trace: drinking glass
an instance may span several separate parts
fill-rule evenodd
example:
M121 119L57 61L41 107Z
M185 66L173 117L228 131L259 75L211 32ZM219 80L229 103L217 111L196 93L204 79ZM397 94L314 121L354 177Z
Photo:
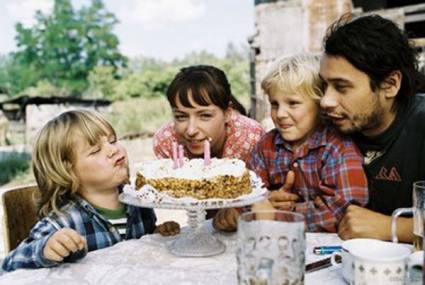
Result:
M296 213L283 211L256 211L242 214L239 218L238 223L237 242L238 284L257 285L304 284L305 264L305 252L306 248L305 239L305 231L304 216Z
M413 214L414 222L414 228L413 232L415 237L413 244L416 251L422 250L423 246L422 241L424 236L423 231L424 227L423 226L424 220L423 216L423 212L425 209L425 181L418 181L413 183L413 207L407 208L400 208L395 210L392 215L392 239L394 243L398 241L396 233L396 218L402 214L408 213Z

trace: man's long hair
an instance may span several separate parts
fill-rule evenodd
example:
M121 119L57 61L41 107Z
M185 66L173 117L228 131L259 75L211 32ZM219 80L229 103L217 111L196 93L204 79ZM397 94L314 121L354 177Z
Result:
M343 57L347 60L355 67L369 76L372 92L381 87L394 71L400 71L402 75L401 86L396 98L396 103L393 107L393 110L402 104L408 102L411 97L417 93L425 90L425 76L418 71L418 62L417 51L410 45L407 35L393 22L378 15L372 15L360 17L352 20L350 16L346 14L330 26L324 39L324 50L327 55L332 56L339 56Z

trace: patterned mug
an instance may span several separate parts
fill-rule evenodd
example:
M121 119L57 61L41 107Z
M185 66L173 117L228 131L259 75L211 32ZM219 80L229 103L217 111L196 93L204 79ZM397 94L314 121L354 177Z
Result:
M342 275L344 279L348 284L352 284L354 281L354 273L353 275L354 262L355 260L351 252L355 252L359 248L365 248L379 246L378 244L382 243L384 241L374 239L360 238L355 239L347 240L342 243L342 248L341 252L334 252L331 257L331 262L334 267L340 268ZM336 256L341 256L341 263L336 262Z
M408 268L415 265L410 262L411 250L408 246L396 243L370 239L353 239L343 242L342 246L343 248L341 253L342 259L342 273L344 278L349 284L374 285L403 285L407 279ZM335 252L331 259L334 260Z

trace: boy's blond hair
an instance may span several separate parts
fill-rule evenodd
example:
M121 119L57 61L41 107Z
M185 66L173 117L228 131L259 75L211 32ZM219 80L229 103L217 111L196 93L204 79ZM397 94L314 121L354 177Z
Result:
M32 159L32 167L40 192L37 200L38 212L40 217L45 216L52 211L59 213L59 208L74 198L80 186L80 184L74 170L75 155L74 151L75 143L75 136L80 135L91 145L96 145L102 136L117 136L111 124L97 112L86 110L72 110L64 113L49 121L39 132L35 140Z
M312 54L302 53L284 57L277 60L273 65L262 81L261 86L265 93L269 95L274 91L278 90L292 94L296 94L297 93L309 96L318 103L322 95L321 86L321 81L319 75L320 64L318 56Z

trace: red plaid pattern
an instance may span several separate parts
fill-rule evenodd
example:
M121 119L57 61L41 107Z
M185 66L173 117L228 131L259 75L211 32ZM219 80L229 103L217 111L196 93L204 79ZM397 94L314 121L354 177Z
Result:
M262 138L253 151L251 159L247 166L259 175L268 189L277 190L283 186L287 172L292 169L295 173L295 183L292 192L300 196L300 201L296 204L294 211L304 214L308 231L319 231L336 232L339 223L347 207L350 203L362 206L366 205L368 201L367 179L363 170L363 157L350 139L341 136L329 127L322 127L312 134L306 143L293 152L289 143L284 140L276 129L269 132Z

